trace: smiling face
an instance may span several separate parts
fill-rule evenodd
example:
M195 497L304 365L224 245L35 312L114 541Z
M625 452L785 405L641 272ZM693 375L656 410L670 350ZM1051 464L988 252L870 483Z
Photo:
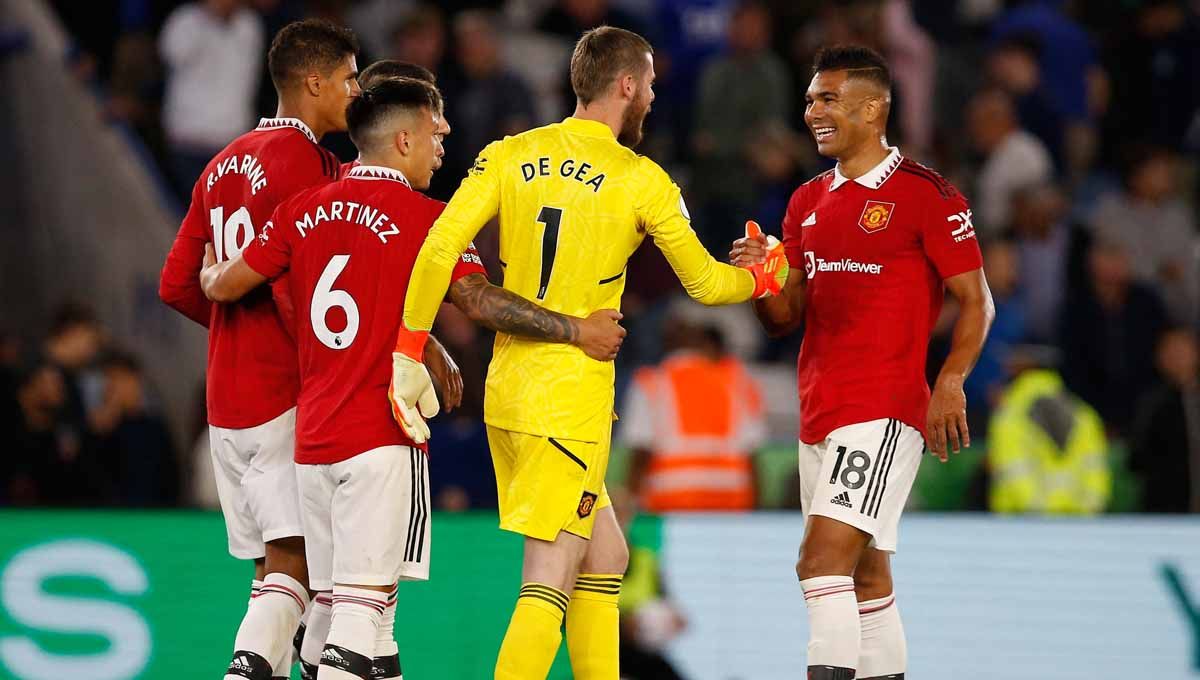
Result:
M816 141L819 153L827 157L840 159L850 155L883 135L889 96L881 87L864 78L851 78L846 70L816 72L806 93L805 121Z

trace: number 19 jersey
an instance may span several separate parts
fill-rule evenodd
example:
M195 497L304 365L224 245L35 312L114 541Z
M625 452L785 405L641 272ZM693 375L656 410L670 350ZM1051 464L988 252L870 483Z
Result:
M749 272L718 263L706 252L690 226L690 218L679 189L657 164L620 144L609 127L595 120L569 119L495 142L483 150L429 236L416 266L405 310L405 326L413 331L430 328L452 259L489 219L499 213L499 246L505 288L556 312L583 318L598 309L619 308L628 259L648 234L656 242L691 296L710 305L748 300L755 286ZM614 363L592 360L574 345L539 342L498 332L485 390L485 421L490 425L515 432L592 442L605 438L613 420Z
M296 462L304 464L332 464L380 447L395 445L416 446L394 421L387 396L392 366L392 353L413 263L430 227L446 205L412 191L402 173L390 168L360 165L349 171L343 180L304 192L281 204L260 236L242 254L247 265L269 279L287 273L288 289L295 308L300 378L296 433ZM451 279L486 271L473 247L458 256Z
M212 159L194 186L190 207L165 264L160 285L161 296L181 312L209 328L208 364L206 382L209 425L230 429L244 429L264 424L296 405L299 381L291 332L267 287L258 288L236 303L210 305L200 289L198 276L207 242L212 244L219 262L233 258L252 242L279 203L301 190L332 181L338 174L338 161L334 155L318 145L316 137L301 120L289 118L264 118L257 128L238 137Z

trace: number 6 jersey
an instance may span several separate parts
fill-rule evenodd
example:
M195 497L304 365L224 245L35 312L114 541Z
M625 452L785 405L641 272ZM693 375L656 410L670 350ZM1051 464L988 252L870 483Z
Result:
M331 464L385 445L414 445L393 420L387 396L392 366L391 357L413 264L429 230L446 205L412 190L401 172L380 166L357 166L340 181L303 192L281 204L257 239L242 254L247 265L269 279L287 273L287 287L295 308L300 377L295 461L305 464ZM451 279L485 271L473 245L457 257Z
M270 289L263 287L232 304L209 304L200 287L198 277L207 243L211 243L220 262L234 257L253 241L280 202L303 189L330 182L337 177L338 161L334 155L318 145L316 137L301 120L289 118L262 119L257 128L238 137L212 159L194 186L191 203L162 271L159 296L171 306L209 329L207 384L208 423L225 429L244 429L266 423L296 405L299 383L291 332L285 323L287 300L280 297L281 310L277 309Z

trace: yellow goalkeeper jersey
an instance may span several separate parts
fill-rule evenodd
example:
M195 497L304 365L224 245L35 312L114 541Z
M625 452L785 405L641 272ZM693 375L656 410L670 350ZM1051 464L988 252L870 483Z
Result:
M752 296L755 281L748 271L718 262L707 253L690 227L690 218L679 189L657 164L620 144L607 124L571 118L487 145L427 236L416 262L406 296L404 319L407 329L429 330L447 287L452 266L481 228L499 213L499 241L505 288L551 310L581 318L603 308L619 309L628 260L647 234L653 238L692 298L709 305L743 302ZM614 363L593 360L572 345L531 341L498 333L485 388L485 421L492 426L523 433L592 442L604 439L613 419Z

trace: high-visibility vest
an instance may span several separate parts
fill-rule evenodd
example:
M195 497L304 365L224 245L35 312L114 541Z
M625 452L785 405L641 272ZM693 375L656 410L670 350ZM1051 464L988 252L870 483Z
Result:
M763 407L757 386L737 359L729 357L714 361L696 353L682 353L669 358L657 367L640 369L635 378L653 410L655 440L641 489L641 506L652 512L689 510L702 511L731 511L753 509L755 494L752 456L765 434Z
M1103 511L1111 495L1112 476L1107 454L1107 440L1102 422L1095 410L1066 391L1061 378L1056 373L1046 370L1029 370L1020 374L1003 394L999 407L990 420L987 441L987 457L991 473L990 506L993 511L1006 513L1089 514ZM1066 434L1061 446L1050 434L1046 427L1059 428ZM1051 420L1060 421L1055 425L1046 425Z

